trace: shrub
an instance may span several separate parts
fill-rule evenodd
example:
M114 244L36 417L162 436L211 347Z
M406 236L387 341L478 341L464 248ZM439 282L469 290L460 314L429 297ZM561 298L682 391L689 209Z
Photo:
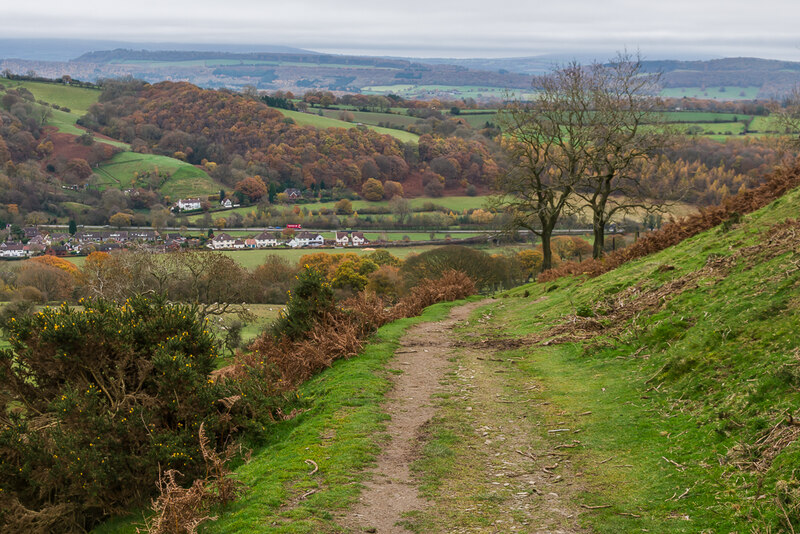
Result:
M298 276L298 282L295 286L294 291L289 290L289 298L285 309L271 327L271 335L277 339L284 337L290 340L299 339L313 327L316 321L320 319L324 313L331 310L334 305L333 290L322 274L315 268L305 268Z
M201 472L202 456L194 436L203 421L222 440L234 430L236 418L231 406L220 406L216 400L231 396L226 385L208 380L217 356L214 338L192 306L167 304L164 299L135 298L120 306L104 301L86 301L82 312L63 305L28 316L10 317L2 325L12 349L0 351L0 465L4 476L0 480L0 529L25 531L33 525L43 531L58 532L90 528L101 519L145 498L161 469L179 469L192 478Z
M457 270L469 276L477 289L488 289L498 286L504 286L509 287L514 284L516 276L507 261L504 257L494 257L473 248L457 245L451 245L423 252L418 255L407 258L400 269L408 287L413 287L425 279L431 279L438 278L448 271Z
M439 279L425 279L412 289L408 295L400 300L392 310L391 315L393 319L416 316L420 314L424 308L438 302L457 300L471 295L476 292L475 284L469 276L462 272L450 269L444 272Z

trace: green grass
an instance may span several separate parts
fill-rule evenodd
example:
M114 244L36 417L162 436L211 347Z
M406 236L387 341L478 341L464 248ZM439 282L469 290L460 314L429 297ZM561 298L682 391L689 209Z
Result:
M520 339L568 322L579 309L592 310L607 333L586 341L541 344L496 354L498 358L519 360L513 365L499 364L512 408L518 403L530 408L530 443L546 438L548 428L573 428L581 433L548 438L552 445L579 440L581 446L560 451L580 478L566 478L576 487L562 489L581 513L581 522L588 530L599 532L789 532L775 501L777 481L794 482L800 445L789 439L771 460L756 446L771 430L792 431L784 421L800 407L800 369L796 329L800 316L798 255L793 246L777 249L773 258L758 254L732 259L730 272L703 271L695 283L679 286L617 327L610 310L670 282L704 269L708 262L769 241L764 235L772 225L796 216L800 195L797 189L771 205L743 218L743 223L726 232L718 227L659 253L634 261L595 279L563 278L551 283L522 286L475 314L476 319L489 312L495 318L485 327L472 320L468 332ZM420 525L446 525L449 503L466 495L441 494L433 487L431 510L416 520ZM461 471L426 455L433 468L421 466L423 481L432 469L446 488L457 487ZM443 419L430 429L435 442L465 422L464 410L443 413ZM468 452L453 444L455 467ZM746 462L764 459L765 468L759 472ZM579 504L609 506L589 511L580 509ZM537 386L526 393L525 384ZM735 452L739 446L749 453Z
M438 198L422 197L408 199L412 210L421 212L425 204L432 204L443 207L459 214L466 210L484 208L489 198L488 196L451 196ZM226 217L234 213L244 216L249 213L256 213L259 209L255 206L248 206L212 213L212 218ZM354 211L358 212L371 207L380 207L387 208L391 205L389 201L372 202L363 200L356 200L351 202ZM331 210L335 209L335 201L298 204L301 209L307 209L312 212L325 208ZM202 215L192 215L187 218L192 222L202 218Z
M290 421L279 422L265 430L262 443L255 446L251 461L236 468L236 476L250 488L246 494L221 514L218 521L207 523L202 530L205 534L241 532L302 533L340 532L333 515L357 500L364 477L364 469L371 465L385 440L384 427L387 417L381 410L381 405L390 385L385 367L392 358L401 337L409 326L425 321L443 320L454 303L445 303L429 307L420 317L393 322L381 328L372 338L371 342L359 356L346 360L339 360L329 369L319 374L300 387L293 407L305 411ZM134 532L136 519L127 518L110 522L95 530L95 534ZM320 470L312 476L306 459L315 460ZM297 498L312 489L317 491L304 501ZM296 502L295 506L286 506L290 502Z
M113 187L127 190L136 181L135 173L143 173L157 169L162 172L172 174L160 188L161 193L175 200L179 198L207 195L217 193L220 187L206 172L192 165L170 157L155 155L124 152L115 156L107 162L99 166L95 171L101 178L100 187L105 188Z
M41 100L50 103L69 108L72 114L83 115L87 112L89 107L98 100L101 93L100 89L94 89L68 86L58 83L50 83L27 81L2 80L2 84L9 88L23 87L31 92L37 100Z
M702 135L734 135L742 133L744 130L744 123L740 122L724 122L720 123L678 123L679 131L688 132L693 128L702 132Z
M317 128L356 128L356 124L343 121L316 114L280 109L279 110L285 117L293 119L296 124L303 126L311 126ZM378 133L391 136L403 142L409 142L414 143L418 142L419 136L415 134L401 130L397 130L389 128L384 128L376 126L366 126L370 129Z
M355 123L362 123L367 125L376 126L380 123L388 123L401 126L407 126L415 124L420 119L404 114L355 111L347 111L353 115ZM325 117L331 118L339 120L340 115L345 112L344 110L323 109L322 112Z
M756 99L761 88L757 86L741 87L725 86L723 92L719 86L705 88L697 87L665 88L661 92L661 97L680 98L686 97L691 98L721 100L735 100Z

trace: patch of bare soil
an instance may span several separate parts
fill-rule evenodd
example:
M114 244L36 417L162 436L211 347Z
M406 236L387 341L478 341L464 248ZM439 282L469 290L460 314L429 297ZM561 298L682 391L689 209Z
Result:
M454 308L448 319L434 323L423 323L412 327L401 340L401 346L390 364L404 372L393 376L393 388L383 409L392 417L387 426L389 441L371 472L372 478L368 481L359 501L347 515L340 520L340 524L357 532L398 533L408 533L406 529L397 524L405 513L424 509L428 503L419 497L417 486L410 472L410 464L417 458L419 451L419 438L424 431L424 425L434 416L436 409L431 401L432 395L443 388L441 381L450 364L448 360L452 344L449 334L455 324L467 318L471 311L484 303L478 302Z

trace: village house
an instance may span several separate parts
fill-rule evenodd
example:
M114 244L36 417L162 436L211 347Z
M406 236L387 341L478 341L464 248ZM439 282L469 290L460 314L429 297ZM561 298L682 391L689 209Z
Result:
M340 247L347 247L350 243L350 238L348 233L336 231L335 234L335 246Z
M220 206L224 208L229 208L233 207L233 203L230 198L223 199L225 200L220 201Z
M245 242L239 239L236 239L233 244L233 248L236 249L244 249L245 247Z
M22 258L30 256L32 252L28 246L16 242L6 243L0 244L0 257L7 258Z
M293 188L287 188L284 192L287 196L290 201L294 201L299 200L302 196L302 195L299 189Z
M367 240L362 232L352 232L350 236L351 241L353 246L357 247L369 244L369 241Z
M190 198L188 199L179 199L176 204L179 211L184 211L201 210L201 200L198 198Z
M318 234L313 234L309 232L300 232L289 241L288 245L293 248L312 247L324 246L324 239L322 235Z
M228 249L233 248L235 240L233 237L225 233L223 233L214 236L208 243L207 246L215 250L224 249Z
M275 234L265 231L255 237L256 245L257 248L275 247L280 244L278 240L274 235Z
M157 231L149 230L133 230L128 232L128 239L132 241L142 241L151 242L155 241L159 238L159 234Z
M256 239L252 238L248 238L244 240L245 249L246 248L253 249L257 248L257 243Z

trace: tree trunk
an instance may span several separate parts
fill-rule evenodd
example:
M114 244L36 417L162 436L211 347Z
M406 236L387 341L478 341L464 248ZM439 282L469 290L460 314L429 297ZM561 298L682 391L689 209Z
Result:
M551 246L552 228L544 228L541 234L543 254L542 271L548 270L552 268L552 253Z
M593 234L594 238L593 249L593 259L599 259L603 256L604 248L604 225L605 221L601 218L597 217L595 213L593 220Z

